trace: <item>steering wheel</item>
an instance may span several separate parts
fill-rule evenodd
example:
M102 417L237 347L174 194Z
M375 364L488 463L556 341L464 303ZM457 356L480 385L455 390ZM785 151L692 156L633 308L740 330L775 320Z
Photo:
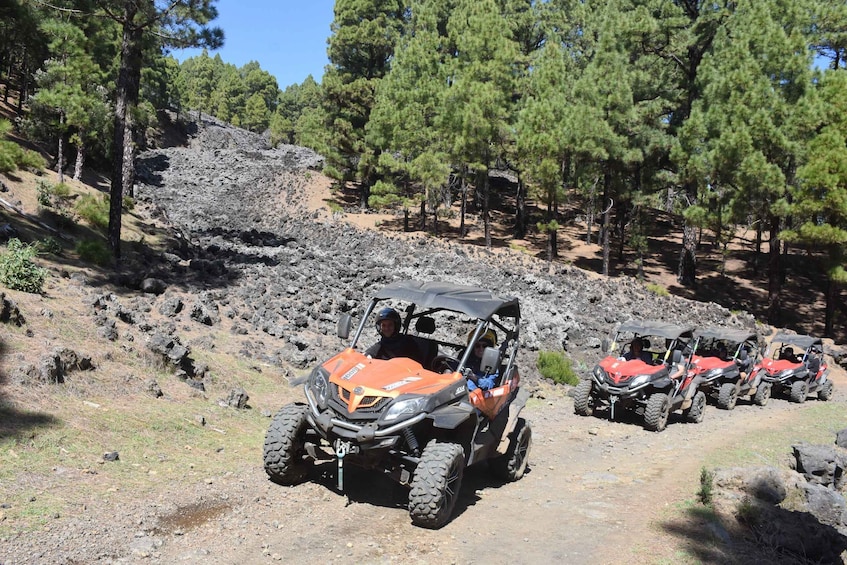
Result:
M451 356L441 354L443 355L437 355L433 360L430 365L431 370L438 373L453 372L458 365L458 360Z

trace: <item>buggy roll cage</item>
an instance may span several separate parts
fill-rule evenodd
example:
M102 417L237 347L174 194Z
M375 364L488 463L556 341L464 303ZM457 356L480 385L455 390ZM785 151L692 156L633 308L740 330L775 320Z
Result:
M471 341L475 342L492 326L500 330L505 336L499 347L499 355L500 359L507 355L506 370L513 365L519 347L509 346L517 343L519 332L520 310L518 299L513 297L500 297L483 288L461 285L439 281L425 282L410 280L393 282L384 287L375 294L365 311L350 344L351 348L355 347L364 330L372 313L381 302L388 300L395 300L409 303L405 308L401 317L402 333L407 333L412 322L416 320L416 325L436 312L447 311L463 314L478 321ZM458 351L464 347L465 351L460 361L460 366L464 366L467 362L472 349L458 344L433 340L437 344L453 347ZM511 328L495 317L508 318L515 322ZM425 308L419 312L415 312L419 306Z

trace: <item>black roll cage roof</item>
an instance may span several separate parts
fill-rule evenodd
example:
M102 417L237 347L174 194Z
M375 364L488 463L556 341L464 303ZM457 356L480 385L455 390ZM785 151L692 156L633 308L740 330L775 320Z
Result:
M713 327L707 327L709 328L697 329L694 336L704 339L712 339L728 341L738 344L748 341L758 342L758 335L754 332L740 329Z
M639 320L630 320L623 323L618 327L617 332L630 332L640 336L651 336L662 337L668 339L677 339L681 337L685 337L689 338L693 337L694 328L690 326L680 326L663 322Z
M518 319L521 317L518 298L496 296L486 289L438 281L426 282L407 280L392 283L384 287L374 295L374 301L393 299L403 300L434 311L447 310L463 313L471 317L488 320L494 315Z

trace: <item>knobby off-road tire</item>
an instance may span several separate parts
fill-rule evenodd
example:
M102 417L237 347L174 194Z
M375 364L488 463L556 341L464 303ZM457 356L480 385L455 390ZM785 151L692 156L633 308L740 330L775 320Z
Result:
M585 416L590 416L593 412L591 393L593 387L593 383L590 379L586 379L580 381L574 390L573 400L574 402L574 411L576 415Z
M727 410L732 410L736 405L738 397L738 392L735 383L725 383L720 387L717 403L719 408Z
M654 393L648 399L644 414L644 426L646 430L659 432L665 429L670 413L670 402L667 394L663 393Z
M834 386L832 381L827 381L818 391L818 396L819 400L824 401L829 400L832 396Z
M532 434L531 427L525 419L519 418L514 429L511 433L509 446L505 454L491 459L488 464L491 472L500 479L511 482L519 480L524 474L527 466L532 443Z
M274 417L265 437L263 458L265 471L273 482L284 485L294 485L307 478L310 460L304 448L305 431L307 426L306 415L308 408L302 405L290 404L283 407Z
M435 440L431 440L423 451L413 477L409 497L409 512L413 524L425 528L438 529L449 521L457 500L465 466L464 450L460 445L452 443L439 443Z
M804 381L795 381L791 386L789 398L791 402L801 403L805 402L808 392L808 384Z
M693 397L691 406L683 412L683 414L687 421L691 423L701 423L704 418L707 401L705 393L702 391L697 391Z
M758 387L753 399L754 403L759 406L763 406L767 405L772 393L772 385L769 383L761 383Z

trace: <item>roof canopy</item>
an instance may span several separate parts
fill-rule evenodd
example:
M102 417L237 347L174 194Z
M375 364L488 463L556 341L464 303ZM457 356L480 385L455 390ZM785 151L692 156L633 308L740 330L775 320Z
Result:
M686 326L680 326L663 322L642 320L631 320L622 323L618 329L619 332L631 332L638 335L662 337L668 339L676 339L680 337L692 337L694 328Z
M818 348L822 350L822 340L811 336L794 334L778 333L772 338L771 343L778 343L794 345L806 349L813 345L817 345Z
M742 343L749 340L754 342L758 340L757 333L747 330L731 328L711 327L707 328L699 329L695 331L695 336L702 338L709 338L728 341L734 343Z
M392 298L414 303L421 307L433 309L443 309L463 313L476 318L488 319L495 314L516 319L520 317L519 299L512 297L499 297L494 295L488 290L475 287L459 285L440 281L424 282L409 280L395 282L386 286L376 293L374 300L380 300Z

